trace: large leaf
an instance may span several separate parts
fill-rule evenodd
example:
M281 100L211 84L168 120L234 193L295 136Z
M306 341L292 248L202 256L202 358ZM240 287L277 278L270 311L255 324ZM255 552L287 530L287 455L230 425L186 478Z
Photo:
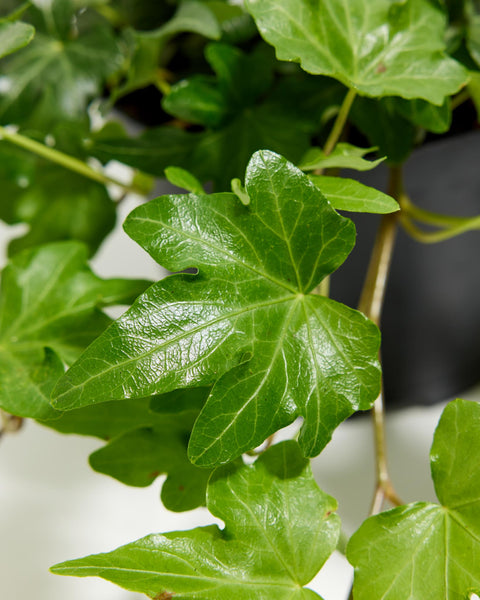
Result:
M443 53L444 47L445 18L443 12L428 0L406 0L402 2L387 0L344 0L247 0L247 7L256 21L262 36L275 47L279 59L298 61L305 70L311 73L329 75L366 96L400 96L404 98L421 98L438 105L443 103L445 96L455 93L467 82L467 73L461 65Z
M14 23L6 22L0 22L0 58L12 53L27 45L33 38L35 31L31 25L19 22Z
M351 539L348 548L348 558L355 567L354 596L356 600L402 600L406 598L460 600L480 591L480 407L477 403L457 400L446 407L436 431L431 453L432 476L441 506L429 503L418 503L398 508L368 519Z
M326 445L335 427L355 410L369 408L379 389L378 346L379 330L360 313L312 292L318 283L343 262L354 244L354 224L336 213L306 175L276 154L262 150L253 156L246 174L246 189L251 201L246 207L232 194L205 196L165 196L136 209L125 222L126 231L163 265L173 272L197 266L199 275L174 275L152 286L123 317L108 329L70 370L56 388L55 407L64 410L114 399L146 396L182 387L205 385L217 382L196 424L190 442L190 458L205 466L226 462L263 442L267 436L302 415L306 420L299 440L306 455L315 455Z
M111 321L98 307L129 302L146 287L146 282L116 280L104 281L95 276L86 266L86 248L79 243L67 242L49 245L25 251L16 256L3 271L0 302L0 407L15 415L45 419L59 415L50 406L50 392L64 370L63 363L71 364L80 353Z
M339 519L333 512L336 508L335 500L318 489L306 460L302 456L294 442L287 442L273 447L250 466L236 464L216 471L208 484L207 505L211 512L225 522L225 529L221 530L216 526L150 536L106 554L100 554L56 565L51 569L56 574L80 576L99 576L130 590L144 593L153 598L208 598L212 600L252 600L314 600L319 595L304 587L316 574L335 547L339 532Z

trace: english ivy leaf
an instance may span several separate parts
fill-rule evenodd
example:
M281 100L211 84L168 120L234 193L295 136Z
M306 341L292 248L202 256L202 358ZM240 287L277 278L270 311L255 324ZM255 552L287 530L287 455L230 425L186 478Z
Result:
M184 169L172 166L165 169L165 175L168 181L174 185L196 194L202 194L205 192L201 184L196 177Z
M399 210L399 205L393 198L371 187L362 184L354 180L345 178L337 177L321 176L311 175L310 178L336 210L344 210L354 212L362 212L382 214L392 213Z
M108 400L153 395L178 388L208 385L217 382L194 428L189 448L190 458L203 467L226 462L262 443L267 436L302 415L306 420L299 440L306 455L316 455L327 444L335 427L355 410L368 409L377 396L379 385L378 351L379 337L377 328L360 313L312 292L318 283L344 261L354 244L355 232L353 223L337 214L305 174L281 157L269 151L260 151L253 156L246 173L246 189L251 203L244 207L234 194L203 196L164 196L136 209L125 222L126 231L169 271L198 267L198 276L183 274L172 276L152 286L129 311L106 331L60 381L56 391L55 407L65 410Z
M207 483L212 470L197 468L187 458L187 445L193 422L198 412L189 412L172 416L155 414L155 426L131 430L112 440L109 444L90 455L90 465L95 471L109 475L128 485L142 487L149 486L160 474L169 474L162 488L162 502L166 508L177 512L191 510L199 506L205 505Z
M30 45L14 55L3 65L0 80L0 122L5 123L12 123L25 126L33 122L39 127L46 129L63 120L73 120L83 116L89 101L99 94L106 79L120 68L123 59L116 41L110 29L105 26L92 29L73 39L58 40L38 32ZM41 115L40 123L34 122L37 114Z
M211 388L206 387L204 388L193 388L179 389L168 393L155 396L151 399L150 408L152 411L163 414L169 414L192 410L199 412L204 405L210 393Z
M413 123L429 131L436 133L444 133L450 129L452 117L451 103L449 98L440 106L436 106L422 100L413 100L409 101L398 98L392 98L387 100L399 114Z
M212 526L185 531L149 536L106 554L100 554L59 564L50 569L56 574L80 576L99 576L132 591L143 593L153 598L179 597L189 599L204 597L213 600L232 598L240 600L314 600L318 595L304 587L315 575L335 548L339 532L339 519L334 513L337 502L317 487L307 461L302 456L295 442L286 442L273 447L250 466L237 464L216 471L208 484L207 505L210 511L225 522L225 530Z
M59 416L51 407L49 400L54 385L63 372L63 363L71 364L90 341L97 337L111 321L98 307L122 303L132 299L146 287L146 282L116 280L104 281L96 277L86 266L86 247L73 241L43 246L22 252L12 259L2 273L0 304L0 406L13 415L43 419Z
M456 93L467 81L467 73L463 67L444 53L445 15L428 0L408 0L393 3L389 0L351 0L347 3L330 0L320 0L316 3L306 0L247 0L247 7L255 20L262 36L275 47L279 59L298 61L305 70L311 73L331 76L363 95L376 97L389 96L400 96L407 99L421 98L440 106L446 96Z
M306 154L300 162L299 168L305 171L310 171L318 169L333 168L344 168L365 171L373 169L386 159L382 158L372 161L362 158L367 154L378 149L374 147L370 148L360 148L347 143L340 142L329 155L326 155L321 148L311 148Z
M34 28L28 24L20 22L10 23L12 22L0 22L0 58L12 53L27 45L33 39L35 32Z
M115 225L116 213L115 207L104 186L88 180L84 177L74 174L62 168L42 162L38 162L31 173L10 183L8 196L4 202L6 211L0 208L0 217L11 223L27 223L31 228L24 236L14 239L9 245L9 255L14 254L26 248L53 241L70 240L77 240L86 244L92 255Z
M460 600L480 591L480 520L478 508L480 504L480 407L477 403L458 400L446 406L436 431L431 453L432 476L437 494L442 506L429 503L417 503L397 508L368 519L354 535L348 545L347 554L350 561L355 567L354 593L356 600L402 599L407 597L425 600Z

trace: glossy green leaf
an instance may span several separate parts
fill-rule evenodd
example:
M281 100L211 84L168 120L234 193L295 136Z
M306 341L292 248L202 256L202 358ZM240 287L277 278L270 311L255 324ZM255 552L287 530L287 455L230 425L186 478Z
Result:
M345 178L313 175L309 177L336 210L344 210L354 212L360 212L385 214L398 211L400 207L396 201L391 197L371 187L362 184L354 180Z
M174 185L196 194L203 194L204 191L203 187L196 177L184 169L172 166L165 169L165 175L168 181Z
M312 579L335 548L339 532L339 519L334 513L337 502L317 487L307 461L303 459L295 442L286 442L273 447L250 466L236 464L217 470L208 484L207 505L212 513L226 523L224 531L213 525L188 531L149 536L107 554L100 554L59 564L51 569L56 574L80 576L99 576L130 590L144 593L153 598L181 597L186 599L203 598L222 600L233 598L240 600L313 600L320 597L304 586Z
M425 600L461 600L480 591L480 519L479 515L480 497L480 407L477 403L458 400L446 406L436 431L431 453L432 475L438 497L442 505L419 503L403 506L368 519L351 539L347 551L348 558L355 567L354 599L359 600L402 600L407 597Z
M86 266L86 248L79 243L67 242L48 245L22 252L13 259L3 271L0 301L0 407L15 415L44 419L59 416L51 407L49 402L51 389L64 371L63 363L71 364L81 352L111 321L98 307L129 302L146 287L146 282L117 280L104 281L95 276Z
M33 39L35 32L34 28L30 25L25 23L19 22L12 23L8 22L0 22L0 58L12 53L27 45Z
M39 161L29 173L18 177L9 184L9 191L0 210L0 217L10 223L25 223L29 225L29 231L21 237L13 240L9 246L9 255L14 254L26 248L49 242L65 240L75 240L85 243L89 248L91 255L95 252L108 233L113 229L116 217L115 207L104 186L72 173L63 168ZM0 167L0 172L7 178L9 173ZM12 151L9 145L2 154L7 154Z
M404 98L421 98L438 105L442 104L445 97L458 91L467 82L467 73L461 65L443 53L444 46L445 18L443 12L428 0L408 0L393 3L389 0L350 0L344 3L333 0L247 0L247 7L256 21L262 36L275 47L279 59L298 61L305 70L311 73L331 76L363 95L378 97L385 96L400 96Z
M312 171L317 169L336 168L344 168L365 171L373 169L386 159L382 158L372 161L362 158L366 155L378 149L376 148L360 148L347 143L340 143L337 144L333 151L330 154L326 155L321 148L311 148L302 159L299 164L299 168L305 171Z
M261 151L254 155L247 170L246 189L251 201L247 208L232 193L207 196L165 196L136 209L125 222L126 231L158 261L173 272L196 266L199 276L181 274L167 278L151 287L134 306L96 341L57 386L55 406L62 410L114 399L148 396L181 387L206 385L217 382L195 426L190 443L190 458L205 467L226 462L262 443L267 436L302 415L306 418L299 441L306 455L315 455L326 445L335 427L355 410L370 408L379 388L378 349L378 329L361 314L327 298L311 293L318 283L342 264L354 244L355 232L352 222L336 214L307 176L274 152Z
M0 121L7 124L12 123L23 125L35 124L45 130L62 120L80 118L84 115L88 102L100 93L107 77L119 69L122 62L120 51L112 32L106 27L92 29L73 39L59 40L38 32L29 46L17 53L3 65L0 80ZM37 114L42 116L35 121Z
M191 412L172 415L154 415L155 426L131 430L112 440L109 444L90 455L90 464L93 469L101 473L109 475L128 485L142 487L149 486L160 474L169 474L162 488L162 502L167 509L177 511L191 510L206 503L206 485L212 470L195 467L187 458L187 445L193 422L198 412Z

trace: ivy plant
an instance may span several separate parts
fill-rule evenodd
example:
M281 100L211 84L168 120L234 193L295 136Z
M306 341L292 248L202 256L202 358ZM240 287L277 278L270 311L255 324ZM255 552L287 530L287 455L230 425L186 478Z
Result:
M312 599L320 596L308 586L335 549L343 550L356 571L351 596L354 600L459 599L480 593L480 408L476 402L457 400L446 406L436 431L431 452L432 475L439 502L404 503L390 475L386 457L380 345L382 304L398 229L422 243L437 243L480 228L480 216L446 215L419 207L404 183L402 164L419 145L477 126L480 103L480 7L476 1L422 0L177 0L153 3L148 0L7 0L0 9L0 218L6 227L23 225L22 233L10 236L0 287L0 411L5 435L30 418L58 433L98 437L104 444L89 457L91 468L131 486L145 487L164 474L160 500L167 509L179 512L203 506L224 523L180 532L155 533L114 550L62 562L51 568L59 575L97 576L154 599ZM309 464L321 453L340 424L356 412L372 414L377 468L371 512L343 548L337 501L319 488ZM124 232L171 274L159 281L99 278L89 264L113 228L123 199L133 192L144 199L123 221ZM377 214L379 228L358 306L347 306L330 297L330 279L356 249L355 213ZM387 191L361 184L356 174L381 168L390 173ZM177 190L155 198L152 190L157 178L171 183ZM129 179L110 174L109 162L121 162ZM278 431L295 422L291 440L279 442ZM123 311L115 321L106 309L116 305ZM132 117L143 131L129 134Z

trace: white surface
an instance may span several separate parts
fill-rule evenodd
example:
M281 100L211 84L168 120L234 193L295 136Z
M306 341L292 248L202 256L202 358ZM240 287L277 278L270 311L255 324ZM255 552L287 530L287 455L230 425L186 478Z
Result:
M87 463L87 455L102 444L98 441L74 436L63 436L29 421L21 432L3 438L0 443L0 600L125 600L145 597L123 591L110 583L95 578L79 579L51 575L47 569L54 563L92 553L107 551L151 533L190 528L215 521L205 509L179 514L167 512L159 501L160 480L149 488L130 488L91 470ZM352 533L367 515L373 489L373 455L371 425L367 417L350 420L338 428L330 445L313 463L313 469L320 486L339 500L339 511L345 531ZM434 429L444 405L438 405L431 408L411 409L388 415L387 428L391 469L397 489L404 501L431 500L435 498L429 474L429 450ZM95 262L95 271L104 277L125 276L159 279L161 272L159 267L119 229L102 248ZM351 570L343 557L336 553L310 585L327 600L345 600L349 590ZM121 220L136 204L133 199L122 204ZM472 392L467 398L478 399L480 394ZM0 228L0 238L10 231Z

